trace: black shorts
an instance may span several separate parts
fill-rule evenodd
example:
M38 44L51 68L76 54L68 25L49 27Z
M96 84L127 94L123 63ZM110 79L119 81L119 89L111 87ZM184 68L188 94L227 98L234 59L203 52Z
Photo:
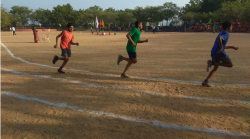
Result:
M232 64L232 61L229 57L229 56L225 57L212 57L212 64L214 65L216 63L221 63L228 64Z
M130 59L136 59L137 57L137 53L135 52L127 52Z
M61 48L62 52L61 56L65 56L66 55L69 57L71 57L71 50L69 49L62 49Z

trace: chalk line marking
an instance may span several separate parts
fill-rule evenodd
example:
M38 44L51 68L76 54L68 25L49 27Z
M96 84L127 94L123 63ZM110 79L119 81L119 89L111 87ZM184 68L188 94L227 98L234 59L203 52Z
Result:
M148 80L165 81L169 81L173 82L186 83L201 84L201 82L199 81L188 81L172 79L164 78L158 78L148 77L144 77L130 76L131 78L142 79ZM2 45L6 50L12 57L21 61L25 63L39 66L51 68L57 69L59 67L56 67L48 65L35 63L26 61L19 57L17 57L1 42ZM74 71L83 72L91 74L103 76L116 77L120 77L120 75L110 74L104 73L90 72L92 71L83 70L71 69L63 68L66 70ZM231 86L250 86L250 84L230 84L214 83L209 83L213 85Z
M158 96L166 97L171 95L160 93L146 91L130 88L123 87L109 86L97 84L85 82L76 81L74 80L70 80L62 78L54 78L49 76L39 75L32 75L32 74L15 71L9 69L1 68L3 70L7 72L10 72L14 74L21 75L29 76L39 78L43 78L55 80L57 81L68 82L75 84L79 84L92 87L96 87L107 88L121 90L130 90L138 93L151 95ZM208 98L196 97L190 96L178 95L174 95L177 97L189 99L194 100L214 101L217 102L234 102L242 104L250 104L250 101L234 100L233 101L229 100L219 99Z
M41 99L32 97L29 97L21 95L6 91L2 91L1 94L2 94L12 97L24 100L36 102L52 106L59 108L65 108L73 110L77 110L77 111L89 113L89 114L102 117L109 117L119 119L130 122L144 124L148 124L152 126L165 128L169 129L180 130L198 132L202 132L210 134L220 135L223 136L228 135L226 136L241 137L250 137L250 135L243 133L236 133L223 130L214 129L210 128L206 129L198 128L199 127L184 126L172 124L170 124L154 120L154 121L147 120L143 119L140 119L123 115L101 111L90 110L76 106L72 106L68 105L65 103L56 103Z

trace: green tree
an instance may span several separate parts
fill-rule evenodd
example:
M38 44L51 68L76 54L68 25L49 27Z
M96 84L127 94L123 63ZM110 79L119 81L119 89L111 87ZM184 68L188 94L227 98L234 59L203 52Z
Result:
M159 21L163 20L163 13L162 11L163 7L161 6L148 6L144 8L145 14L146 12L146 17L148 17L146 21L155 22L157 25Z
M59 5L55 7L53 7L52 14L52 18L51 18L53 21L55 25L61 24L61 25L65 27L68 23L76 23L77 19L77 15L76 10L75 12L70 4L67 4L62 6Z
M165 2L167 3L164 3L161 12L162 10L162 14L161 15L163 19L167 20L177 15L178 17L180 14L181 8L179 7L174 3L170 2Z
M78 10L80 11L76 11L76 22L80 24L81 25L87 24L87 23L91 21L88 20L88 16L85 10L81 9Z
M242 14L242 20L246 20L246 21L250 22L250 2L246 3L246 4Z
M181 16L181 19L185 21L189 21L189 22L194 19L195 13L191 12L187 12Z
M126 26L131 22L135 22L135 18L134 18L132 13L126 12L121 12L117 14L116 22L119 24L117 25L124 26L122 27Z
M35 10L31 15L31 20L33 21L37 21L43 25L44 27L44 25L49 26L50 26L54 23L52 23L52 18L51 20L52 16L52 12L51 11L47 9L47 10L39 8L40 9Z
M200 12L200 11L202 7L202 0L190 0L189 4L185 4L187 5L183 8L184 12L194 12L195 13Z
M90 7L87 9L85 11L88 17L88 18L86 19L91 20L95 19L96 16L98 16L98 18L103 11L104 10L100 7L96 5L92 7Z
M133 9L129 9L127 8L123 11L133 13L134 10Z
M210 12L208 13L204 12L200 14L202 15L201 16L199 20L203 23L208 23L211 18L212 20L213 14L214 13Z
M20 25L26 25L28 22L30 18L31 12L32 14L32 9L27 8L29 7L21 6L13 6L12 8L11 6L11 11L9 12L13 15L12 17L12 21L18 22L22 24ZM14 24L16 23L11 23Z
M192 17L194 21L195 20L205 22L208 20L213 19L213 21L218 21L222 22L226 20L242 20L248 18L249 13L247 9L245 8L246 6L250 1L250 0L190 0L189 4L185 4L187 5L183 8L184 13L182 17L183 20L190 20L190 17ZM192 12L193 14L189 13Z
M104 12L100 14L99 18L104 19L105 25L106 27L108 24L112 24L116 22L117 17L117 13L113 12Z
M110 7L109 8L104 10L106 12L116 12L116 10L114 8Z
M224 1L225 0L203 0L202 4L201 2L201 7L200 12L204 12L209 13L210 12L214 12L221 8L222 4Z
M145 8L141 7L138 6L134 9L133 14L133 15L135 19L140 21L145 22L148 20L147 14L144 9Z
M20 24L21 19L19 15L17 14L10 14L11 25L14 26L15 26L15 24L19 22Z
M0 9L1 7L1 28L4 28L10 26L11 24L10 16L6 9L1 6Z
M208 22L212 17L213 21L214 21L235 20L241 21L250 20L249 14L250 15L249 7L250 0L191 0L186 6L182 8L178 7L175 3L171 2L166 2L161 6L157 6L137 7L134 9L117 10L111 7L104 10L100 7L96 5L86 9L74 10L70 4L54 6L52 11L43 9L37 9L31 14L32 10L27 7L17 6L13 6L11 10L9 16L6 12L2 12L2 18L1 22L8 22L9 18L12 25L18 22L24 25L31 19L33 21L38 21L44 25L56 25L60 24L64 26L69 22L73 23L77 23L81 25L88 26L95 20L96 16L100 19L104 20L106 25L115 23L126 26L126 25L135 20L143 21L143 23L150 22L158 23L160 21L164 19L168 20L174 17L179 16L182 20L187 21L195 20L197 21ZM7 14L9 17L7 20Z
M231 20L237 21L235 20L239 20L243 17L242 16L244 9L244 5L241 1L237 0L239 1L231 2L230 1L222 3L222 5L221 9L217 12L221 19L225 21L226 20L233 21Z

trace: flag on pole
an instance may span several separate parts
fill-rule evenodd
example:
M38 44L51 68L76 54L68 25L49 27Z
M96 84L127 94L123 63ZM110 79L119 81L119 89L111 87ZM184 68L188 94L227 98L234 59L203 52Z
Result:
M178 26L181 26L182 23L183 22L179 21Z
M102 20L102 27L105 27L104 20Z
M93 20L92 25L93 28L95 25Z
M96 20L95 25L97 29L99 24L98 19L96 15Z
M211 24L212 23L212 19L211 18L207 24Z
M100 19L99 24L100 28L102 25L102 20Z

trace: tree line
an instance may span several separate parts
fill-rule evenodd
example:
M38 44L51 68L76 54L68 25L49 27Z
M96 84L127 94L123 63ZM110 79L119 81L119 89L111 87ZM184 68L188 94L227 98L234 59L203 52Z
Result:
M64 26L69 22L73 23L78 26L82 26L86 28L90 26L95 21L96 15L99 19L103 19L105 23L105 26L114 26L127 27L131 23L137 20L139 20L145 23L148 22L154 23L156 24L163 20L169 20L177 16L184 21L193 21L191 20L199 21L205 23L212 19L214 23L215 22L222 22L226 20L233 21L250 21L250 0L190 0L190 2L183 7L180 7L176 4L172 2L167 2L160 6L150 6L142 7L138 6L134 9L130 9L118 10L111 7L110 8L104 9L96 5L95 6L84 9L75 10L70 4L62 5L58 5L52 8L52 10L39 8L34 10L24 6L13 6L10 11L6 10L2 5L1 8L1 28L12 26L14 26L17 22L19 27L22 26L29 26L29 24L40 23L44 27L58 27L59 25Z

